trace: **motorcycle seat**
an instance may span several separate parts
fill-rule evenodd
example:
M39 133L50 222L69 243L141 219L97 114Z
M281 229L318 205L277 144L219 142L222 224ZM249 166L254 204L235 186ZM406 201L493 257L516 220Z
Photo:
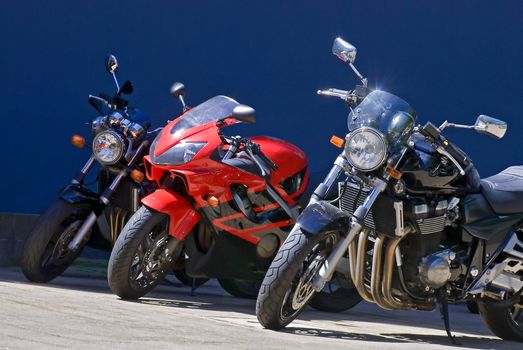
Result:
M481 191L496 214L510 214L523 213L523 166L512 166L495 175L481 180Z

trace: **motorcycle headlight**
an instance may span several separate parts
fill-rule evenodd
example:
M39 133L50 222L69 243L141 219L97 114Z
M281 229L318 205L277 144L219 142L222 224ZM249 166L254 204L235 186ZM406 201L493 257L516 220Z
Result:
M345 151L348 162L355 168L361 171L366 172L374 170L381 166L385 160L387 155L387 146L384 138L377 130L370 128L359 128L350 133L346 136Z
M105 165L109 165L117 163L122 157L124 153L125 144L122 137L115 132L110 130L106 130L101 132L96 135L94 139L92 148L94 156L101 164Z
M151 148L150 154L152 162L159 165L181 165L190 162L194 157L207 143L205 142L182 142L172 147L160 155L155 157L154 154L156 147L156 141Z

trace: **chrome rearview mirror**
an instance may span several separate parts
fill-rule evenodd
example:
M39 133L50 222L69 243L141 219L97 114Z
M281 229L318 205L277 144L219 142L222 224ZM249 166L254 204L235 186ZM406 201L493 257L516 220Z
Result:
M114 74L117 70L119 66L116 57L112 54L110 54L106 59L106 68L109 73Z
M356 48L351 44L343 39L337 36L333 43L332 49L332 53L344 62L348 64L360 80L362 82L363 86L367 87L367 83L368 83L367 79L363 77L361 73L357 70L353 64L355 60L357 52Z
M501 120L484 115L480 115L477 119L474 125L474 129L480 133L488 135L495 137L499 139L503 138L507 130L507 123Z
M357 51L355 47L346 41L339 37L337 37L334 41L332 48L332 53L344 62L348 62L353 63L356 57Z

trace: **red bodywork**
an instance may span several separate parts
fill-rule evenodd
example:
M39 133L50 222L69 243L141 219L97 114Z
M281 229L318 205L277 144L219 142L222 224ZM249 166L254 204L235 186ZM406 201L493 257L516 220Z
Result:
M238 122L229 116L220 123L213 121L189 128L180 133L170 133L190 110L166 126L151 149L154 157L158 157L176 145L183 142L206 142L205 146L199 150L190 162L182 165L163 165L153 164L150 154L144 158L147 178L156 182L161 186L167 176L184 184L184 193L177 193L170 189L160 189L142 199L142 203L146 206L170 216L169 234L181 240L185 238L200 219L199 211L209 206L208 198L216 196L221 204L232 200L231 185L241 184L247 187L248 193L263 192L266 188L266 182L263 178L241 169L223 163L216 155L222 150L226 150L228 146L224 146L219 134L221 128ZM298 197L304 192L308 182L308 173L306 170L300 188L289 196L280 184L285 180L308 167L305 154L297 147L285 141L265 136L249 138L260 145L261 150L278 166L278 170L272 170L269 183L290 207L296 206ZM214 219L212 224L222 230L255 244L260 240L258 233L274 227L288 226L293 223L288 219L277 222L270 222L243 229L239 229L228 225L228 221L237 219L244 214L240 212L231 216ZM253 208L257 213L280 207L276 202L270 205Z

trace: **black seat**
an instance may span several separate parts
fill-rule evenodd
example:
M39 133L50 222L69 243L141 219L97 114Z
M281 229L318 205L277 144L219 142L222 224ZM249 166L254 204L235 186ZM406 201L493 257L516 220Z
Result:
M508 214L523 213L523 166L513 166L504 170L500 173L482 180L481 181L481 190L489 203L496 214Z

